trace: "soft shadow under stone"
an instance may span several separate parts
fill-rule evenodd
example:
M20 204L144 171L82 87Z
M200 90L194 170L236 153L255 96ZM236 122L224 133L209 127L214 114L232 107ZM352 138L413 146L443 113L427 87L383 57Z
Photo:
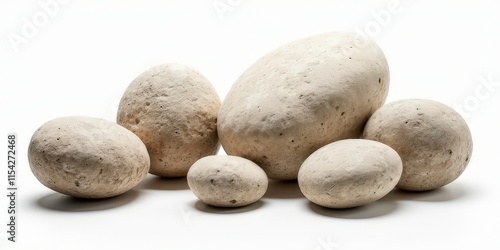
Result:
M373 218L383 216L392 212L397 209L397 203L392 201L387 201L379 200L363 206L351 208L341 209L336 209L323 207L315 204L311 202L308 202L309 208L314 212L321 215L329 217L349 219L362 219Z
M270 180L269 181L268 188L265 194L264 193L264 198L286 199L305 198L305 197L300 190L297 180L282 181Z
M139 192L135 190L130 190L130 191L115 197L100 199L91 199L77 198L58 193L54 193L44 196L37 200L37 205L43 208L51 210L70 212L84 212L105 210L114 208L122 206L127 204L138 198Z
M200 210L198 211L217 214L234 214L247 212L255 210L263 206L264 202L260 200L254 203L250 204L246 206L238 207L230 208L232 207L225 208L227 207L216 207L206 204L199 200L194 203L194 205L195 209Z
M468 188L460 183L453 183L451 184L434 190L426 191L408 191L402 190L397 188L392 191L385 197L382 199L396 201L409 200L427 202L442 202L454 200L464 197L467 193Z
M188 186L186 177L170 178L160 177L152 175L148 175L136 188L137 189L148 190L169 190L173 191L178 190L189 190L189 186Z
M455 200L463 197L467 194L468 190L463 184L458 183L454 183L450 185L430 191L416 192L418 191L406 191L395 188L395 189L381 199L366 205L353 208L343 209L334 209L322 207L311 202L308 202L308 207L314 212L324 216L349 219L362 219L382 216L390 213L396 210L399 202L409 201L428 202L443 202Z

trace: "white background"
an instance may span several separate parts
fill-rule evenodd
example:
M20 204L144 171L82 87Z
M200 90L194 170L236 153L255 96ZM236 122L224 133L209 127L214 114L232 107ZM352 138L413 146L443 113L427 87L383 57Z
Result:
M48 11L40 5L51 0L33 1L0 1L0 87L1 117L2 159L7 158L6 133L15 132L18 136L18 243L7 242L7 198L2 194L0 205L0 249L265 249L340 250L363 249L500 249L500 197L500 164L498 157L500 90L500 8L496 1L418 1L304 1L200 0L178 1L157 0L143 1L60 1ZM150 176L132 191L112 199L96 201L82 201L58 194L40 184L31 173L26 156L27 146L34 131L48 120L65 115L85 115L114 120L118 102L124 90L136 76L151 66L172 62L186 64L198 70L212 82L222 99L238 76L256 60L271 50L292 40L319 33L339 30L360 30L373 38L386 54L391 69L391 86L388 101L407 98L425 98L438 100L461 111L473 132L474 150L471 162L461 177L451 184L434 192L420 193L393 192L381 200L367 206L346 210L323 209L309 203L301 194L295 182L271 182L268 192L259 203L240 209L213 209L200 204L188 188L184 179L167 180ZM7 163L5 159L0 165L0 187L6 191ZM27 22L36 27L27 32Z

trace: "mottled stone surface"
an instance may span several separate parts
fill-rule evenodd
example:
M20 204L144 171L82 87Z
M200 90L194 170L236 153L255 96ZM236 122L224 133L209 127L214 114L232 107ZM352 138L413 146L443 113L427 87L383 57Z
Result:
M296 179L300 165L315 150L331 142L342 139L359 137L369 116L384 103L389 88L389 71L386 59L382 51L374 42L366 40L352 33L327 33L298 40L278 48L261 58L242 74L232 87L224 100L219 114L218 125L219 138L224 149L229 155L236 155L252 160L265 170L269 178L281 180Z
M236 207L248 205L257 201L265 194L268 186L268 179L264 171L257 165L251 161L240 157L234 156L216 155L218 156L208 156L201 159L194 163L187 174L188 185L195 195L203 202L210 205L220 207Z
M112 122L97 118L73 116L75 117L63 117L54 119L42 125L33 135L29 144L28 155L29 162L32 172L40 182L49 188L61 193L80 198L103 198L112 197L123 193L131 189L139 183L148 173L150 162L146 147L138 137L128 130Z
M204 156L216 154L219 148L217 132L217 115L220 108L220 100L215 90L209 81L198 72L188 67L177 64L163 64L150 69L140 75L128 86L120 102L117 118L117 122L132 131L142 139L148 150L151 160L150 174L166 177L176 177L185 176L190 166L197 160Z
M299 186L304 195L312 202L321 206L332 208L349 208L368 204L381 198L390 192L397 184L402 172L402 161L396 151L384 144L375 141L359 139L348 139L338 141L327 145L316 151L308 157L301 167L298 176L298 180Z
M473 145L471 133L464 119L453 109L441 103L435 101L422 99L406 99L390 103L377 110L369 120L363 134L363 138L379 141L393 147L399 154L403 161L403 174L397 186L401 189L415 191L423 191L435 189L450 183L459 177L465 169L469 162L472 154Z

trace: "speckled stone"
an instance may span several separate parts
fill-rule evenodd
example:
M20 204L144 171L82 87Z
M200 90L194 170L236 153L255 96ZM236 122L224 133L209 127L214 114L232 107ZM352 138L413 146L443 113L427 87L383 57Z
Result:
M389 79L389 69L385 56L379 47L372 41L361 41L361 37L352 33L327 33L306 38L289 43L275 50L261 58L245 71L233 85L223 102L218 119L219 138L224 149L229 155L236 155L252 160L263 168L271 179L283 180L296 179L300 165L310 154L322 146L334 141L347 138L360 137L365 123L373 112L383 104L388 93Z
M234 156L216 155L218 156L209 156L202 158L193 164L187 175L188 185L195 195L197 197L206 204L219 207L236 207L248 205L257 201L265 194L268 184L268 179L264 171L257 165L251 161L240 157Z
M151 160L150 174L166 177L175 177L186 176L189 167L197 160L204 156L217 154L219 147L216 122L221 103L216 91L208 80L198 72L188 67L177 64L163 64L150 69L140 75L128 86L120 102L117 118L117 122L130 130L140 137L147 147Z
M97 118L72 116L57 118L46 123L36 130L31 139L28 150L28 158L31 169L36 178L44 185L58 192L79 198L103 198L112 197L123 193L131 189L144 179L148 172L150 163L149 157L145 146L139 138L131 132L113 122Z
M332 208L347 208L365 205L381 198L390 192L397 184L402 172L402 161L396 151L384 144L375 141L359 139L349 139L338 141L327 145L316 151L308 157L301 167L298 176L298 184L303 194L312 202L321 206Z
M469 162L472 154L473 145L471 133L464 119L450 107L436 101L421 99L406 99L390 103L377 110L369 120L363 134L363 138L379 141L393 147L399 154L403 161L403 174L397 186L402 189L413 191L424 191L436 189L450 183L459 177L465 169Z

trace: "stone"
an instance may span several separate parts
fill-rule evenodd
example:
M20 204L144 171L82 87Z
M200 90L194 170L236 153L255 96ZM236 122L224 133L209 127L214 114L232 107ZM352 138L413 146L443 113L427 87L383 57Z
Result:
M426 191L443 187L458 178L466 168L471 159L473 146L472 136L466 121L455 111L451 107L436 101L424 99L405 99L392 102L385 105L374 113L367 123L362 136L364 138L381 142L390 146L398 152L403 162L403 174L398 184L398 188L410 191Z
M401 177L402 169L402 161L396 151L384 144L375 141L359 139L346 139L329 144L319 149L308 157L301 167L298 176L298 183L303 195L312 202L320 206L339 209L355 207L365 205L380 199L389 193L396 185Z
M359 137L369 116L383 104L388 93L389 81L389 68L382 50L373 42L353 33L337 32L317 35L295 41L278 48L261 58L246 70L233 85L224 100L218 118L218 131L221 144L228 155L240 156L253 161L265 170L269 178L279 180L289 180L296 179L299 168L305 159L316 150L329 143L343 139Z
M268 185L268 179L264 171L257 165L251 161L237 156L218 155L216 156L208 156L200 159L192 165L187 175L188 185L195 195L203 202L210 205L218 207L237 207L249 205L259 200L266 192Z
M28 150L28 161L34 175L42 184L53 190L63 194L81 198L106 198L116 196L129 191L145 178L149 169L150 162L146 147L143 143L135 134L113 122L98 118L77 116L70 116L53 119L44 124L34 132L31 138Z
M195 161L205 156L216 154L220 146L217 133L217 116L221 103L216 91L206 77L195 70L186 66L177 64L164 64L152 68L139 75L128 87L125 91L120 102L117 117L117 123L134 132L145 144L148 150L151 161L150 173L161 177L177 177L186 176L189 168Z

